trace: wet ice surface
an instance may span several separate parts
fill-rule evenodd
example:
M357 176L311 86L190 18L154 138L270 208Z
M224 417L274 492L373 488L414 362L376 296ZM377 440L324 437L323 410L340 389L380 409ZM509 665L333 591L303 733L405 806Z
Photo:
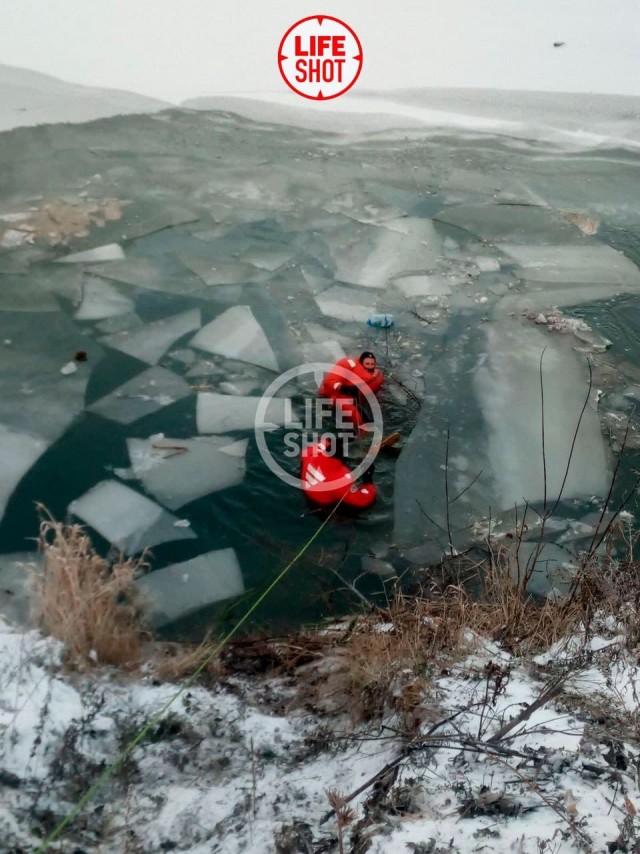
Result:
M333 557L353 579L367 566L364 584L380 577L380 564L400 571L379 544L396 545L415 568L470 540L473 521L492 514L507 522L514 507L554 500L564 480L560 515L582 517L606 491L612 463L602 424L619 444L621 418L640 379L632 311L614 314L619 299L636 306L640 290L637 185L640 163L636 150L612 145L590 150L558 138L516 139L490 130L392 129L336 134L214 112L175 110L156 116L121 117L81 126L17 130L0 136L0 156L13 167L11 188L0 200L0 442L5 461L0 489L0 551L17 552L32 546L12 539L13 529L38 531L24 516L27 502L42 501L62 518L68 507L108 543L131 552L155 545L152 575L168 602L179 565L206 558L182 585L180 613L165 609L166 622L251 588L262 589L271 572L318 528L300 493L278 480L258 455L253 430L260 395L280 372L306 361L329 361L372 348L389 376L382 398L387 430L401 430L405 444L398 458L381 457L376 467L380 501L367 515L328 526L300 586L299 613L320 617L318 567ZM93 221L87 233L52 243L49 235L19 231L30 215L56 201L66 208L118 209L118 217ZM302 394L314 388L312 376L284 389L267 409L268 445L285 469L295 474L297 464L283 454L286 425L301 412ZM594 383L607 386L598 411L592 403L584 411L568 472L566 464L587 390L587 356L594 362ZM396 324L389 331L370 329L365 322L373 311L393 313ZM590 333L554 311L561 306L589 312ZM546 483L542 461L539 362L543 350ZM203 568L211 556L234 554L219 576ZM261 616L291 612L283 597Z

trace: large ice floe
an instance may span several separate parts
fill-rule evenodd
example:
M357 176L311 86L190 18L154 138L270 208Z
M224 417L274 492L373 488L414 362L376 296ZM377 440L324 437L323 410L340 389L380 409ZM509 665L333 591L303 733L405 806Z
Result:
M374 476L380 487L377 507L355 525L360 538L391 541L417 560L463 546L472 540L475 520L560 501L561 513L580 515L606 494L612 468L607 435L620 447L626 417L632 415L628 442L640 447L640 434L627 391L640 383L635 329L640 280L637 245L639 154L633 145L584 138L570 98L563 101L573 125L534 135L531 114L516 126L493 114L486 96L479 97L480 121L470 121L474 97L450 94L471 113L447 119L438 94L399 94L393 110L387 97L350 101L356 113L303 112L236 100L221 110L176 110L41 131L22 129L0 135L0 158L12 168L11 195L0 194L0 433L3 457L0 503L5 531L22 522L11 496L26 476L33 500L46 502L62 477L76 517L117 547L130 552L194 534L176 525L172 510L195 514L216 506L216 540L188 544L230 581L224 590L238 592L237 573L220 551L243 527L280 537L280 519L308 519L301 495L278 480L255 452L252 434L260 396L279 372L304 362L328 362L373 349L388 377L381 399L386 429L398 429L405 439L399 457L381 457ZM285 429L295 430L304 394L315 394L320 375L281 390L268 406L264 427L275 447ZM186 573L185 609L200 601L188 587L202 579L202 604L217 596L204 564ZM103 435L91 448L97 472L73 492L87 437ZM394 327L381 330L366 325L376 311L394 315ZM590 359L594 387L582 416L588 382ZM601 114L613 122L620 104ZM169 592L178 571L164 575Z
M235 440L213 436L182 440L160 437L152 437L146 440L131 438L127 441L132 470L148 492L169 509L175 510L194 500L223 489L241 484L244 478L246 466L245 461L248 439Z
M70 512L93 528L115 547L128 555L134 554L159 544L174 540L195 538L196 534L187 527L177 526L178 519L154 502L127 486L114 480L106 480L99 483L83 495L73 501L68 508Z
M274 371L279 370L276 357L264 331L254 316L249 306L241 305L230 308L200 330L195 337L191 339L190 345L207 352L258 365Z
M190 560L175 564L147 574L138 581L138 587L146 596L152 621L156 627L160 627L217 602L237 596L244 592L244 584L241 569L235 551L230 548L205 553Z

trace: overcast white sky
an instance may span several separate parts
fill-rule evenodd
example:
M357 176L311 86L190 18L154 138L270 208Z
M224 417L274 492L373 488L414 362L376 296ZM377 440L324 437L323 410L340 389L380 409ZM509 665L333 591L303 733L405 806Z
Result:
M30 68L82 84L125 89L173 101L209 94L284 92L276 63L277 46L287 27L303 16L325 12L342 18L357 31L364 48L364 67L356 89L384 89L415 86L468 86L629 94L640 95L640 0L384 0L313 0L67 0L0 0L0 63ZM566 41L564 48L553 48L553 41Z

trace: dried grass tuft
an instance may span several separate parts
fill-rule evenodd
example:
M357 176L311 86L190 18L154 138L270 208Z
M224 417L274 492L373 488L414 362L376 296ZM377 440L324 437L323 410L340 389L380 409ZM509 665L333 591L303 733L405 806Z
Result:
M146 569L144 558L109 562L96 553L88 536L80 525L68 525L49 519L42 522L40 527L39 548L44 558L44 573L34 578L32 588L32 611L37 624L43 631L64 643L68 660L77 666L95 663L134 667L141 662L144 642L151 637L142 617L142 603L134 579Z

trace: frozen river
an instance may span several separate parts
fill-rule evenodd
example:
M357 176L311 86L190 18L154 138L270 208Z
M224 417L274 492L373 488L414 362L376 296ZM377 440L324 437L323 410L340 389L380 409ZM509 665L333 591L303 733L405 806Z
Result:
M381 458L375 470L381 498L361 519L338 518L257 617L276 626L320 617L344 603L334 569L374 594L385 573L410 571L472 541L473 524L490 517L508 527L514 508L559 501L554 536L573 543L576 522L602 504L628 415L633 423L621 487L629 480L637 440L633 408L640 395L640 352L637 345L640 283L640 154L634 146L509 135L508 128L379 130L340 134L249 119L224 111L171 110L161 113L13 130L0 135L0 581L4 603L20 601L22 576L16 565L33 551L39 501L57 518L74 518L90 526L99 547L134 554L151 547L153 570L145 582L161 603L157 624L196 635L220 611L229 616L268 581L320 524L299 493L274 477L258 453L251 425L257 399L277 374L302 363L373 349L390 377L381 399L387 429L401 430L405 441L399 456ZM268 442L278 457L286 408L275 406ZM390 331L372 330L364 322L372 311L393 312L396 324ZM575 433L588 389L588 359L593 370L593 392ZM304 390L300 385L283 390L294 403Z

